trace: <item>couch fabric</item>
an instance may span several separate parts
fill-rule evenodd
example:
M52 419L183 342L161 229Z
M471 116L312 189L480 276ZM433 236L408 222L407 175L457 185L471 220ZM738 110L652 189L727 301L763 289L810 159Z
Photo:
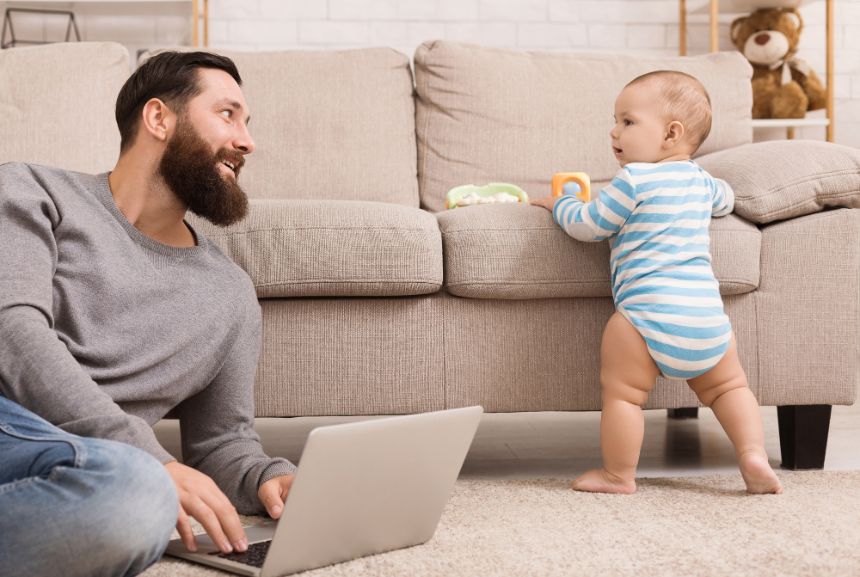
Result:
M386 47L334 52L306 52L302 51L250 53L223 51L236 63L243 80L243 89L253 117L249 126L258 148L243 169L242 184L252 198L363 200L418 206L412 77L407 56Z
M608 243L581 243L568 236L538 208L497 205L445 211L438 215L439 225L445 240L446 287L449 293L460 297L522 299L547 298L611 297ZM753 225L733 215L712 221L711 229L713 266L720 285L721 294L739 294L756 290L759 278L759 259L761 232Z
M248 272L261 298L280 297L393 296L417 295L437 292L443 283L441 234L433 215L415 208L394 204L363 201L251 199L249 215L245 220L227 229L215 226L193 215L188 218L195 228L211 239Z
M860 159L855 148L816 141L807 141L801 147L789 141L777 141L746 145L714 153L698 159L700 164L716 176L725 175L732 179L736 195L734 212L745 218L762 224L816 213L826 208L839 207L860 208Z
M614 100L625 84L637 76L655 69L676 69L695 75L710 93L713 111L713 128L699 155L752 142L750 81L753 69L739 52L726 52L703 56L652 59L613 54L520 52L439 41L422 44L415 53L416 115L420 185L422 206L432 211L443 210L445 193L455 185L497 181L515 183L531 194L549 195L549 182L553 172L586 171L594 182L609 181L619 168L611 153L608 134L612 126Z
M249 219L222 230L189 215L190 222L245 268L254 282L263 310L263 348L257 376L258 416L397 414L481 403L489 411L599 410L599 350L603 328L612 312L607 243L580 243L563 235L545 209L529 206L478 206L439 212L450 186L504 180L522 186L532 197L547 195L550 176L556 171L587 170L595 182L607 181L617 169L609 153L608 136L615 93L634 76L656 68L678 68L701 77L714 102L714 127L698 161L736 187L736 214L711 221L711 246L714 268L752 391L764 405L853 403L860 369L860 151L824 143L798 141L751 144L749 64L734 52L694 58L639 59L605 54L528 53L437 41L420 46L415 56L414 85L408 57L386 48L331 52L231 53L243 77L257 150L248 160L241 182L252 198ZM0 161L36 161L89 172L109 171L116 160L119 140L112 117L113 101L130 68L125 50L110 44L72 44L0 51ZM684 382L660 379L647 408L693 407L697 401Z
M91 173L102 172L111 168L118 157L120 138L114 115L116 96L130 73L129 56L125 48L113 43L73 43L0 50L0 162L24 161Z

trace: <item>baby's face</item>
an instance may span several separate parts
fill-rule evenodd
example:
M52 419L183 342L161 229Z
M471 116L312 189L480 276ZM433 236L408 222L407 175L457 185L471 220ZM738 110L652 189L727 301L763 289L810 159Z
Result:
M626 87L617 98L615 105L615 125L610 132L611 142L616 159L622 167L631 162L645 162L654 163L665 159L666 151L663 146L667 124L661 113L659 90L650 83L646 82Z

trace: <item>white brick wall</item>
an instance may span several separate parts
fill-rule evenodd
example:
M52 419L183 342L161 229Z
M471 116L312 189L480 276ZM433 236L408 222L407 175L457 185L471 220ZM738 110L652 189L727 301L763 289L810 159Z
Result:
M442 38L519 49L619 51L645 55L678 54L678 0L210 0L210 46L248 50L304 49L332 49L386 45L410 55L423 40ZM109 6L94 4L72 5L78 15L81 32L87 40L115 39L127 45L133 54L140 49L191 42L189 3L146 4L142 2ZM836 82L836 142L860 147L860 0L837 0L836 5ZM799 53L824 77L824 1L808 0L800 10L806 23ZM709 31L703 16L690 15L688 31L688 49L691 54L708 51ZM22 20L17 34L31 38L54 39L58 34L57 26L31 19ZM721 26L721 48L731 49L728 28L731 16L725 16ZM807 129L798 132L800 137L823 138L823 129ZM761 139L782 137L781 130L756 134ZM15 3L0 1L0 10Z

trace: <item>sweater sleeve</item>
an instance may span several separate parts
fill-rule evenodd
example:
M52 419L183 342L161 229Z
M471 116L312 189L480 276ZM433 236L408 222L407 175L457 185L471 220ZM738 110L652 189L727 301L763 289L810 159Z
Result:
M627 171L623 169L618 172L609 185L600 190L597 196L587 203L581 201L578 197L570 195L562 196L555 204L553 210L553 218L569 236L581 241L596 242L604 240L618 233L631 214L635 206L635 188Z
M80 365L54 329L53 304L53 279L58 259L56 231L62 224L62 212L51 195L24 164L10 163L0 167L0 304L0 393L66 431L82 436L104 438L126 443L147 451L162 462L174 460L158 443L151 427L142 419L125 413L98 385Z
M717 178L711 178L711 185L713 193L712 215L715 217L721 217L730 214L734 208L734 192L730 185L724 180Z
M266 510L257 497L258 486L271 478L295 473L295 466L284 458L268 458L264 453L259 438L254 429L254 380L259 357L261 333L261 318L260 309L255 297L251 295L252 303L247 307L233 344L220 370L212 381L204 390L181 403L175 412L180 420L183 461L211 477L239 511L244 514L263 514Z

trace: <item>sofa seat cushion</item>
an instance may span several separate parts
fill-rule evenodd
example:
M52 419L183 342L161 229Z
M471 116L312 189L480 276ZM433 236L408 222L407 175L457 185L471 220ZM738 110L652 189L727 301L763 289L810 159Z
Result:
M250 275L259 297L326 297L419 295L436 292L441 288L443 279L441 237L434 215L418 209L401 205L364 201L252 199L248 217L236 225L220 228L189 214L188 220L195 229L212 240Z
M549 183L554 172L587 171L594 181L610 180L619 168L610 145L614 101L621 90L634 77L655 69L675 69L697 76L709 92L713 108L713 129L697 154L703 154L752 142L750 63L737 50L693 57L643 57L619 54L532 52L480 47L446 41L435 41L422 44L415 53L416 113L419 179L422 206L432 211L443 210L446 191L458 185L508 182L518 185L533 197L549 194Z
M463 297L494 299L512 299L598 297L611 296L608 242L584 243L567 236L553 221L549 212L539 207L514 205L486 205L454 209L437 214L444 246L445 286L450 294ZM759 283L761 233L756 227L734 215L711 221L711 250L715 274L720 284L720 294L741 294L755 290Z

